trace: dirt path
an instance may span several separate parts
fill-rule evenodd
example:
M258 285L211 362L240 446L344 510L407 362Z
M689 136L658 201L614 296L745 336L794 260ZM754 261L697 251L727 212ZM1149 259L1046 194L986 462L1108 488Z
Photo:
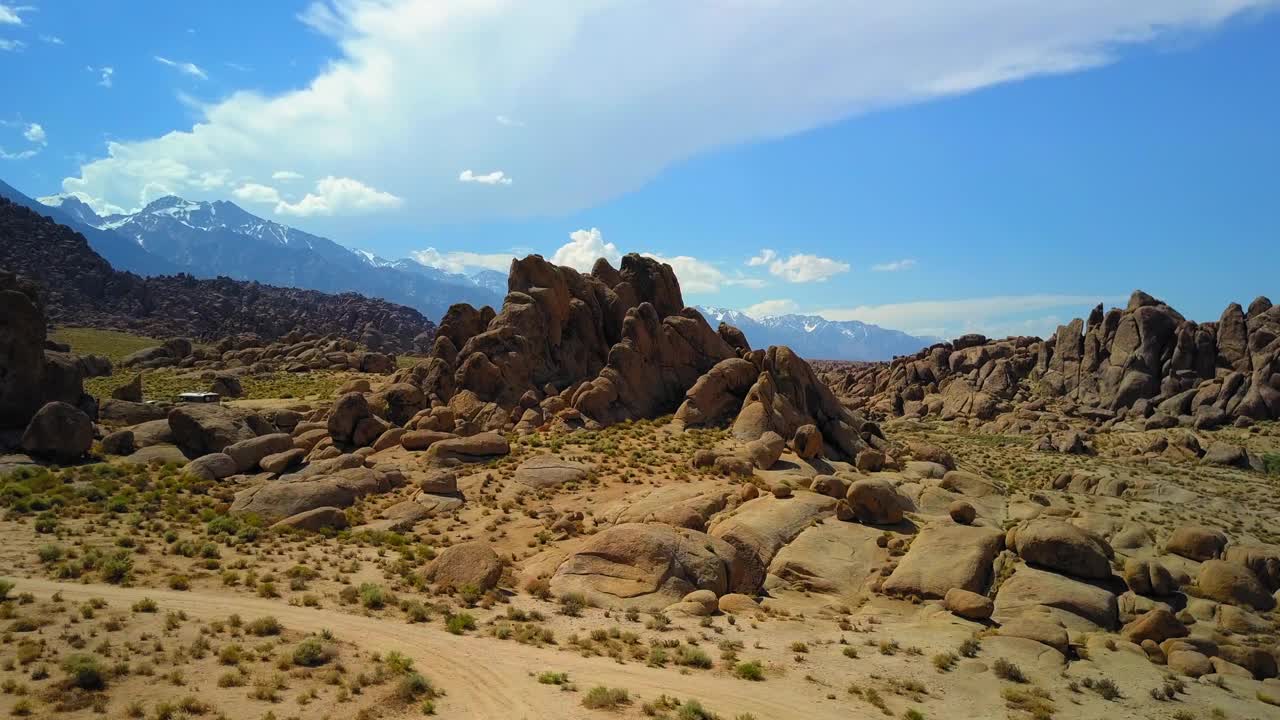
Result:
M119 608L149 596L164 610L181 610L201 620L224 618L236 612L247 619L267 614L277 617L290 631L317 632L324 629L367 650L397 650L414 658L416 666L448 695L436 704L441 717L486 719L601 718L609 715L580 707L581 694L566 694L554 686L539 685L530 674L549 670L568 672L581 692L597 684L623 688L647 700L666 694L682 699L696 699L726 720L747 712L762 720L879 718L846 701L824 699L825 693L796 675L751 683L717 672L650 668L636 663L621 665L607 658L587 658L568 652L536 648L486 637L450 635L436 625L417 625L354 615L332 610L297 607L266 599L107 585L65 583L39 579L14 578L17 592L31 592L44 597L60 590L69 601L101 596Z

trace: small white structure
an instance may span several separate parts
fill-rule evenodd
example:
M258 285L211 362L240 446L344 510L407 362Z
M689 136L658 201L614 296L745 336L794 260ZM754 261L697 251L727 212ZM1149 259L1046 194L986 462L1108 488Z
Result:
M220 402L220 394L212 392L185 392L178 395L178 402L189 403L216 403Z

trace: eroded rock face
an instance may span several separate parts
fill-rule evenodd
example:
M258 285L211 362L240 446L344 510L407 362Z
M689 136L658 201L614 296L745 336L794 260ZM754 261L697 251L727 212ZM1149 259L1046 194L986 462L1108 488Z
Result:
M1276 601L1250 569L1244 566L1220 560L1208 560L1202 564L1196 579L1196 585L1202 595L1219 602L1246 606L1263 611L1268 611L1275 607Z
M43 375L45 328L45 318L36 285L7 272L0 272L0 369L0 424L0 428L24 428L42 404L41 383Z
M717 518L709 528L709 534L726 542L733 548L734 566L737 570L732 577L731 591L750 595L759 591L774 555L814 522L834 514L836 501L831 498L810 493L805 493L784 500L772 496L760 497L742 504L731 514Z
M626 523L608 528L593 536L558 567L551 579L552 591L559 595L569 592L579 592L605 606L662 607L677 602L694 590L709 590L718 596L726 593L734 584L736 567L734 550L727 542L692 530L653 523Z

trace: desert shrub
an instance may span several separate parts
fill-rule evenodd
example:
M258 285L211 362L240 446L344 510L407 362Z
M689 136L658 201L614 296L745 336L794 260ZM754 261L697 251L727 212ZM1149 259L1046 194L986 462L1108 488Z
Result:
M448 632L456 635L460 635L467 631L476 629L476 621L474 617L467 613L459 613L451 615L446 618L446 628Z
M336 654L333 646L325 642L318 637L313 636L305 639L295 647L292 658L294 664L306 667L317 667L330 661Z
M1018 683L1023 683L1027 682L1027 678L1018 666L1004 658L999 658L992 664L992 669L996 676L1002 679Z
M263 616L252 621L245 627L252 635L261 636L278 635L282 631L282 627L278 620L271 616Z
M764 680L764 672L763 667L759 661L746 661L741 662L734 666L734 672L736 676L742 679L752 681L760 681Z
M419 673L411 671L403 675L396 685L395 693L398 698L405 702L410 702L424 696L429 697L434 697L435 691L430 681Z
M590 709L596 709L613 710L630 703L630 696L627 690L620 688L610 688L603 686L595 686L589 690L582 700L582 705Z
M100 690L106 688L107 672L98 658L94 656L85 654L74 654L67 657L62 664L62 668L67 675L66 682L68 686L86 690Z
M386 591L379 585L371 583L364 583L360 586L358 591L361 603L365 607L369 609L381 609L387 604L388 598Z

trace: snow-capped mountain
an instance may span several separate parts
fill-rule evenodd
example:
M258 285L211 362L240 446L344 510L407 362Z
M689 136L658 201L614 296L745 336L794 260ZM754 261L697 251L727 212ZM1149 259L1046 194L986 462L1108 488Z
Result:
M411 306L433 318L439 318L452 303L465 302L477 305L499 305L505 292L495 293L487 283L462 274L450 273L409 260L387 260L367 251L349 249L329 239L255 216L229 201L196 202L169 195L152 202L138 212L101 217L72 195L40 199L50 208L57 208L62 216L73 220L79 230L90 228L100 234L127 239L145 257L154 258L177 270L199 277L227 276L235 279L330 292L354 292ZM154 273L109 258L118 268L146 274Z
M741 311L714 307L696 307L713 326L725 322L741 329L754 349L786 344L806 359L849 360L869 361L890 360L895 356L910 354L936 342L937 338L913 336L903 332L856 321L830 321L818 316L792 314L754 318Z

